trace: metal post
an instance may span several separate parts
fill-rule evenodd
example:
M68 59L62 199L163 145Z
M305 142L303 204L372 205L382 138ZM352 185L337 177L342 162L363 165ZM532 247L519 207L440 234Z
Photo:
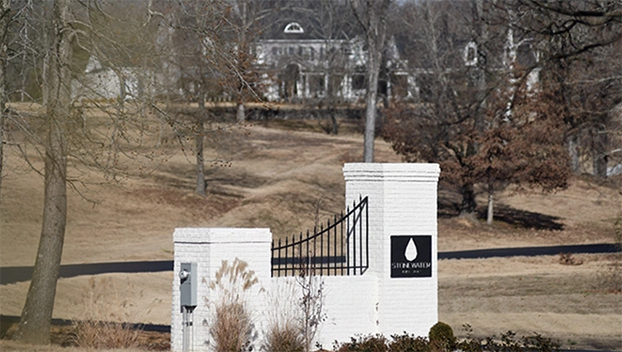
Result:
M188 337L189 339L188 322L188 314L187 307L183 306L182 307L182 328L183 344L182 351L185 352L189 352L189 344Z
M193 350L191 347L192 346L192 342L194 335L193 312L194 307L190 306L182 306L182 334L183 338L182 351L185 352L189 352Z

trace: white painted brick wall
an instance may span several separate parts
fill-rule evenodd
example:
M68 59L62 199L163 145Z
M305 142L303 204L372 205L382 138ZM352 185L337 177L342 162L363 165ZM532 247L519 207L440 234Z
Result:
M378 275L378 331L386 336L406 331L417 335L426 336L430 327L438 321L437 235L437 186L440 169L437 164L383 164L356 163L344 165L344 174L346 181L346 204L350 204L361 196L369 196L370 250L370 271ZM390 237L395 235L432 235L432 278L390 278Z
M213 291L209 289L209 283L214 280L216 272L221 268L223 260L227 260L230 264L237 258L248 263L248 268L254 272L259 281L247 295L247 300L252 314L258 316L264 306L263 297L260 291L263 286L270 285L270 258L271 234L269 229L198 228L177 228L173 234L174 244L174 279L172 285L173 296L172 300L171 351L182 351L183 338L182 329L182 316L180 304L179 277L177 276L182 262L196 262L200 284L197 289L198 305L194 311L193 317L194 325L192 343L193 351L210 351L209 326L212 311L204 299L214 295Z
M437 280L437 186L440 170L437 164L357 164L344 164L344 174L346 181L346 205L358 204L359 197L369 196L370 267L363 276L317 278L324 282L324 309L327 319L318 331L317 340L325 348L331 348L334 341L344 342L358 334L381 333L386 336L406 332L424 336L438 319ZM247 262L260 281L255 290L247 297L259 332L255 347L261 346L266 327L275 320L295 315L300 295L300 287L294 278L270 278L270 249L271 235L269 229L177 228L174 234L175 261L174 270L178 273L181 262L197 262L200 283L198 292L199 304L194 313L193 351L210 351L209 332L210 311L204 299L213 294L207 287L224 260L231 262L238 258ZM390 237L395 235L430 235L432 239L432 278L390 278ZM182 351L182 319L179 300L179 279L174 275L171 335L171 351Z
M327 349L331 349L335 341L345 342L357 334L377 332L377 305L378 301L377 282L377 277L372 274L360 276L336 276L314 277L315 280L324 282L322 310L326 319L315 336L315 341ZM289 316L296 318L301 314L298 304L301 296L301 288L295 277L273 278L273 291L290 292L286 295L281 295L279 304L273 304L275 300L269 300L266 308L268 317L275 310L282 309L282 312L289 312ZM289 302L284 301L289 297Z

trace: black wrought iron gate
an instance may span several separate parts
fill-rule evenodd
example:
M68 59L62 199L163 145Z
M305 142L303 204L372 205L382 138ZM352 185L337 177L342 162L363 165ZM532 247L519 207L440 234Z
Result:
M306 236L301 232L299 236L293 235L282 240L272 240L272 276L291 276L303 274L308 275L362 275L368 267L369 260L368 245L368 197L360 199L358 204L354 203L352 209L347 208L345 214L341 213L339 219L335 216L332 223L328 221L326 227L314 228L313 232L307 231Z

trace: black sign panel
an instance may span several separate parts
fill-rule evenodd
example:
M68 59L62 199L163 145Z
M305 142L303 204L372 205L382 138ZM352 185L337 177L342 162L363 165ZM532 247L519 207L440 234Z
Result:
M432 277L432 255L431 236L391 236L391 278L414 277Z

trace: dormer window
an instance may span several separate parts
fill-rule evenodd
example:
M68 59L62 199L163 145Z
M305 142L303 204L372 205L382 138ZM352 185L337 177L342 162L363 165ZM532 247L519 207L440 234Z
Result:
M296 22L292 22L288 24L287 24L284 30L284 33L304 33L304 30L300 24Z

